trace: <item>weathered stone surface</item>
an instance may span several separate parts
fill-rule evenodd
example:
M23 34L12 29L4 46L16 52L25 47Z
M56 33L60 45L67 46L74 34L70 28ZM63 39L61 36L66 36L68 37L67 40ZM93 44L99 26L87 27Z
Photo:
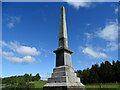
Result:
M72 87L76 86L77 87L84 88L84 85L81 83L49 83L44 86L48 87L46 86L51 87L63 86Z
M63 86L54 86L56 87L52 86L54 87L45 87L42 89L47 90L85 90L85 88L78 87L74 87L73 85L73 87Z
M74 72L74 69L72 67L66 66L58 66L60 67L56 67L52 70L55 72L60 71L69 71Z
M72 60L70 53L69 53L65 51L62 52L61 50L61 52L57 52L56 55L56 67L62 66L66 66L64 65L68 66L72 66L71 62Z
M74 73L74 69L72 67L66 66L59 66L61 67L54 68L53 72L54 70L54 73L52 73L52 77L66 76L76 77L76 73Z
M61 67L57 67L53 69L54 73L53 71L52 76L51 78L48 78L48 82L51 83L60 83L64 82L69 83L79 83L80 82L80 78L77 77L76 73L74 73L74 69L72 67L66 66L59 66Z
M60 28L59 41L59 45L58 49L53 52L56 53L56 66L53 70L53 74L52 72L51 78L48 78L48 84L44 85L44 90L82 90L84 89L84 85L81 83L80 78L78 78L72 67L72 63L71 63L72 61L71 54L74 52L69 49L68 48L68 44L67 31L66 20L65 13L65 9L63 6L61 9L61 17Z
M61 11L60 23L60 27L59 40L59 48L68 48L68 44L67 33L67 28L66 21L65 8L63 7L62 6Z

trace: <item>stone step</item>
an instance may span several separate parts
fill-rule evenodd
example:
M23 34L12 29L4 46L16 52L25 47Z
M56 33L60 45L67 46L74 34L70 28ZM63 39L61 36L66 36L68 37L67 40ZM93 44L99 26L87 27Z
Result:
M74 72L74 69L72 67L66 66L60 66L55 68L54 67L53 72L66 71Z
M48 78L48 82L51 83L64 83L62 82L71 83L79 83L80 82L80 78L76 77L72 77L68 76L70 77L66 76L61 76L63 77L56 77Z
M52 77L56 77L65 76L77 77L76 73L68 71L64 72L66 71L60 71L62 72L58 71L60 72L54 72L52 73Z
M66 76L61 76L63 77L54 77L48 78L48 83L59 83L66 82Z
M80 82L80 78L76 77L68 77L68 82L70 83L74 83L72 82L76 83L79 83Z

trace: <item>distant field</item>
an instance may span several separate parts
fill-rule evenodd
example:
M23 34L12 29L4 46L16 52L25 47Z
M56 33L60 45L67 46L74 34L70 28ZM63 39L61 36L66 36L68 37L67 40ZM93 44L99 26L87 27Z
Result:
M120 83L109 83L105 84L99 84L89 85L85 85L86 88L119 88L120 90Z
M32 83L35 84L35 88L43 88L43 86L48 82L46 81L33 81L28 83Z
M85 85L86 88L119 88L120 90L120 83L109 83L105 84L97 84L89 85ZM34 81L29 83L34 83L35 84L35 88L43 88L43 86L48 82L46 81Z
M86 88L92 88L90 89L95 88L115 88L120 90L120 83L109 83L105 84L97 84L85 85ZM33 83L35 86L35 88L43 88L43 86L48 82L46 81L32 81L28 83ZM5 88L6 85L5 84L1 86L5 87L3 88Z
M120 83L109 83L105 84L99 84L89 85L85 85L86 88L119 88L120 90ZM29 83L34 83L35 84L35 88L43 88L43 86L48 82L46 81L34 81Z
M0 84L0 87L2 87L2 84Z
M43 86L48 82L46 81L32 81L27 83L31 83L35 85L35 88L43 88ZM5 87L9 85L6 84L2 84L2 87L5 88L7 88ZM17 84L17 83L16 82L16 84Z

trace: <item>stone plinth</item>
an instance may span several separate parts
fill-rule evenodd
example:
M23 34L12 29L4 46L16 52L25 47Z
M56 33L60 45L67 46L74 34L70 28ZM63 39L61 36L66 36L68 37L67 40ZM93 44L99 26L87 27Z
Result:
M85 88L77 87L73 86L75 87L62 86L56 87L52 86L54 87L44 87L43 90L85 90Z
M48 85L47 83L44 87L44 90L54 90L52 89L59 90L72 90L73 89L74 90L76 87L76 90L78 89L81 90L79 89L83 90L84 89L84 85L81 83L80 82L80 78L77 77L76 73L75 73L73 68L69 66L60 66L55 68L54 67L53 72L51 78L48 78Z

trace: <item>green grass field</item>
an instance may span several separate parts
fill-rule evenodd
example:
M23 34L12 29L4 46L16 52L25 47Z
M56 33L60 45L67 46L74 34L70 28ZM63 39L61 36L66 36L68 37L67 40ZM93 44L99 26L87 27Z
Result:
M43 86L48 82L46 81L33 81L28 83L33 83L35 86L35 88L43 88Z
M99 84L89 85L85 85L86 88L119 88L120 90L120 83L110 83L106 84ZM35 84L35 88L43 88L43 86L48 82L46 81L33 81L35 82L31 82L29 83L34 83Z
M86 88L92 88L90 89L95 88L113 88L120 89L120 83L107 83L103 84L97 84L85 85ZM33 82L28 82L34 84L35 86L35 88L43 88L43 86L48 82L46 81L31 81ZM5 84L1 86L3 86L4 87L4 89L6 85Z
M85 85L86 88L119 88L120 90L120 83L108 83L104 84L99 84L89 85Z
M89 85L85 85L86 88L119 88L120 90L120 83L108 83L104 84L95 84L91 85L93 84ZM29 82L35 84L35 88L43 88L43 86L48 82L46 81L32 81L34 82Z
M1 86L3 84L0 84L0 88Z
M48 82L46 81L32 81L27 83L31 83L35 85L35 88L43 88L43 86ZM5 88L9 85L7 84L2 84L2 87ZM17 84L17 83L16 82L16 84Z

